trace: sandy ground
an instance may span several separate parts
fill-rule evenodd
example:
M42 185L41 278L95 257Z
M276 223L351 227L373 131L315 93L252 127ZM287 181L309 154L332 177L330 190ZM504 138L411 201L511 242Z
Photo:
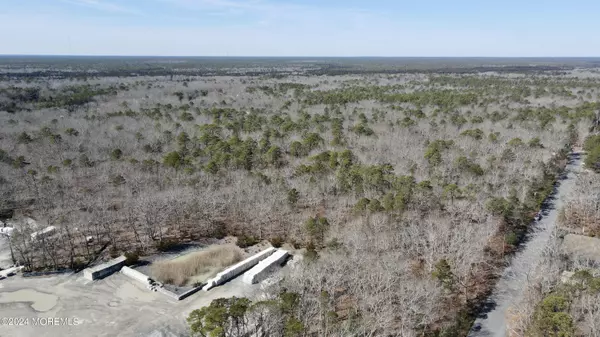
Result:
M192 310L209 305L212 300L220 297L243 296L252 298L260 292L260 285L247 285L242 283L241 277L207 292L202 291L182 301L176 302L159 293L150 291L120 273L116 273L104 279L91 282L83 278L81 274L55 276L44 278L24 278L17 276L0 281L0 318L7 317L21 318L20 326L4 324L0 330L0 336L34 336L38 337L51 336L61 337L66 336L149 336L156 337L189 336L185 319ZM41 318L59 318L64 320L59 325L51 326L42 321L35 321Z

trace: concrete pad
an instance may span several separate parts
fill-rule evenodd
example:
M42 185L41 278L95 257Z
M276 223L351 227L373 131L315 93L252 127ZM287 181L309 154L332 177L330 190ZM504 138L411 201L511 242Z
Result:
M200 292L183 301L174 301L157 292L150 292L144 286L120 273L115 273L109 277L91 282L79 274L63 275L41 278L24 278L17 276L0 281L1 288L0 317L48 318L77 319L77 324L54 326L0 326L0 336L23 337L50 337L83 336L106 337L189 336L189 329L185 320L191 311L209 305L213 299L233 296L253 298L260 287L247 285L236 279L209 292ZM48 295L35 308L48 311L39 311L32 307L32 302L37 298L33 297Z
M565 236L561 246L561 251L566 254L572 257L572 258L589 260L594 262L600 264L600 239L590 237L581 235L569 234Z
M31 307L36 311L41 312L45 312L50 310L56 306L58 298L54 295L39 292L35 290L29 289L25 289L12 292L4 292L0 293L0 303L8 303L21 302L30 303Z
M255 266L246 272L243 277L243 282L247 284L255 284L263 280L275 269L283 264L289 255L288 251L282 250L278 250L265 259L261 261Z

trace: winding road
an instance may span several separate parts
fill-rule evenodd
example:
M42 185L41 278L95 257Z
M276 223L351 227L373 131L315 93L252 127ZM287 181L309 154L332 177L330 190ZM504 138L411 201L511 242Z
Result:
M569 157L569 161L564 174L559 181L554 194L546 200L542 212L543 216L541 220L535 224L525 243L512 259L510 264L504 271L491 295L485 303L486 311L481 313L475 321L474 326L468 337L505 337L507 332L506 321L506 312L509 306L519 299L523 290L523 286L526 282L529 271L537 264L543 250L547 245L557 220L558 211L564 205L567 195L574 187L576 178L582 167L582 154L574 151Z

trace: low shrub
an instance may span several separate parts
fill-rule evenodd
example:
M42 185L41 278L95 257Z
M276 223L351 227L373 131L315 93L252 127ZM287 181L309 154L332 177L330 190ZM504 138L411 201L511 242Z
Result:
M125 252L124 256L125 256L126 259L125 264L126 266L130 266L136 264L139 260L139 253L137 252Z
M171 250L175 246L179 243L178 242L174 240L170 239L166 239L160 241L155 244L155 248L159 251L163 252Z
M270 239L269 240L272 246L276 248L280 248L283 244L284 243L284 239L282 237L278 236Z
M259 241L256 237L244 235L237 237L236 245L241 248L245 248L257 244Z

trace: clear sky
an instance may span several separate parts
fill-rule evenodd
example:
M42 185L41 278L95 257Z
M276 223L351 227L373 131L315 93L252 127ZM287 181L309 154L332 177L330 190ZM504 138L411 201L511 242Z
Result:
M255 56L544 56L600 56L600 0L384 0L84 0L0 0L0 54L106 55Z

